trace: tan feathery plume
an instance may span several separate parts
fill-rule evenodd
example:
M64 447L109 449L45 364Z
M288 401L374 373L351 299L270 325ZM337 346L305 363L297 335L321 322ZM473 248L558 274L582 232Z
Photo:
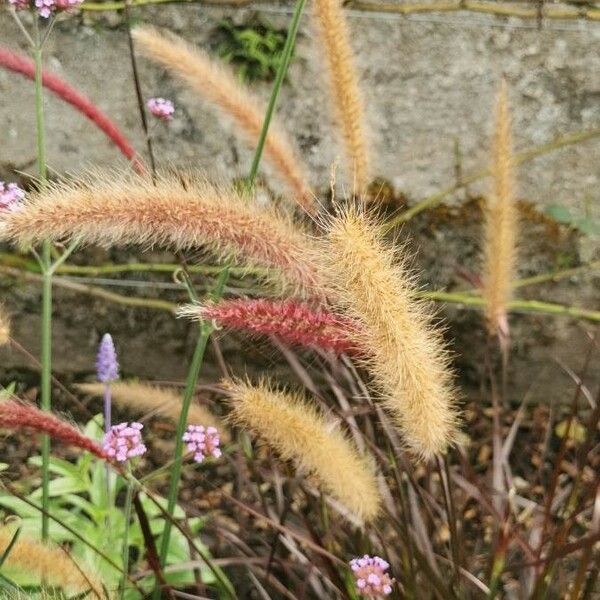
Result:
M373 466L367 458L360 456L350 441L336 428L331 426L320 412L299 395L276 390L264 382L254 386L240 381L230 382L224 383L230 398L232 412L229 418L238 425L250 429L278 453L285 460L291 460L296 466L311 473L325 490L364 521L375 519L379 510L380 500Z
M341 0L315 0L313 4L314 23L323 47L324 58L327 63L330 93L332 97L335 115L342 133L349 170L353 178L356 194L364 193L370 181L370 169L365 129L363 104L359 88L350 41L350 36Z
M39 576L40 583L43 579L51 586L60 588L67 593L81 593L88 590L92 592L86 598L104 599L107 597L98 578L60 548L26 538L22 533L12 547L4 563L5 567L16 569L25 572L29 575L34 574ZM16 529L3 526L0 530L0 555L5 552L14 536Z
M257 207L231 188L219 188L202 179L188 180L184 184L174 176L159 177L155 180L139 175L112 176L99 173L83 179L67 181L46 186L43 191L30 194L20 210L3 214L0 220L0 239L26 245L46 240L65 241L78 239L81 243L96 243L106 245L138 244L146 247L162 245L178 250L205 246L221 257L231 257L248 266L262 267L272 271L270 280L310 296L319 296L320 275L309 249L314 245L310 237L296 224L273 209Z
M503 77L501 84L496 109L496 127L492 151L493 157L491 170L493 175L493 192L484 209L484 242L483 295L485 302L485 312L489 333L500 335L505 341L509 334L507 314L507 305L511 298L517 257L518 209L515 198L515 189L514 166L507 84Z
M330 221L328 232L328 244L324 252L330 260L330 276L337 300L350 316L357 319L363 325L362 336L358 341L367 354L366 365L377 383L386 407L401 428L406 445L420 457L427 458L444 451L448 445L457 441L457 417L452 373L449 369L447 351L426 307L416 296L413 281L404 264L397 264L394 250L381 239L378 225L351 208Z
M172 389L133 381L119 381L110 383L112 402L142 414L152 412L177 422L181 411L182 397ZM223 441L228 441L229 433L219 419L202 406L196 403L192 403L189 408L188 423L216 427L219 431L220 436ZM80 392L94 396L102 396L104 392L104 383L84 383L75 385Z
M0 347L8 343L10 339L10 320L8 315L4 306L0 305Z
M133 33L136 43L143 54L166 67L169 71L176 74L187 84L204 98L218 107L232 119L245 133L254 145L258 142L264 119L266 109L250 90L240 84L231 71L215 61L205 52L199 48L172 34L166 37L152 27L137 27ZM315 212L315 206L312 194L306 182L305 171L302 167L287 137L276 123L271 123L265 143L265 158L277 171L294 194L294 199L306 210L311 213Z

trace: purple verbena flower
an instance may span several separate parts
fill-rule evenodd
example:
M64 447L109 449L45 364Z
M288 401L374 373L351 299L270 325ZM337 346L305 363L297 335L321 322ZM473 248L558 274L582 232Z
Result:
M68 10L77 6L83 2L83 0L54 0L56 10Z
M359 593L364 597L372 599L379 598L391 594L392 590L393 580L386 572L389 568L389 563L383 559L377 556L372 557L367 554L362 557L353 559L349 563L352 570Z
M30 0L8 0L10 5L16 10L24 10L30 7Z
M111 427L109 431L105 434L103 441L103 449L109 457L114 459L119 462L124 462L131 458L143 455L148 450L142 441L141 431L143 427L142 423L132 422L131 424L124 422Z
M147 101L147 106L151 114L162 120L171 120L175 109L173 102L170 100L159 97L155 97L157 98L152 98Z
M42 18L49 18L54 12L65 11L80 4L84 0L8 0L10 5L17 10L24 10L30 8L35 9Z
M217 429L211 426L206 427L199 425L189 425L182 438L186 444L188 451L193 452L195 461L201 463L209 454L215 458L219 458L222 454L220 448L220 438Z
M35 0L35 6L40 16L44 18L49 18L52 13L56 10L55 0Z
M99 346L96 363L97 375L98 380L103 383L109 383L119 378L119 366L115 347L111 335L107 333L103 336Z
M15 183L6 183L0 180L0 211L13 211L19 209L26 193Z

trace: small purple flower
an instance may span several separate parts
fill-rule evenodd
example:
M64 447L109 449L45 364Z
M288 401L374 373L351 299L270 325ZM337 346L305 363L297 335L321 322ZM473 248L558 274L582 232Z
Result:
M151 114L162 120L166 121L171 120L175 109L173 102L170 100L159 97L155 97L157 98L152 98L147 101L147 106Z
M56 10L68 10L77 6L83 2L83 0L54 0Z
M361 595L367 598L374 599L391 594L392 590L393 580L386 572L389 568L389 563L383 559L377 556L371 557L367 554L362 557L351 560L349 564L353 572L358 590Z
M131 458L143 455L148 450L142 441L141 431L144 425L136 422L129 423L124 422L111 427L109 431L105 434L103 442L103 449L109 457L113 458L119 462L124 462Z
M0 211L13 211L19 209L26 193L15 183L6 183L0 180Z
M111 335L107 333L103 336L99 346L96 363L97 375L98 380L103 383L109 383L119 378L119 366L115 347Z
M220 448L220 438L216 428L210 426L206 428L200 425L189 425L182 438L186 445L189 451L194 453L194 460L201 464L205 458L210 455L218 459L222 454Z
M52 13L56 10L55 0L35 0L35 6L37 9L40 16L44 18L49 18Z
M49 18L54 12L64 11L68 10L80 4L84 0L8 0L10 5L17 10L24 10L30 8L34 8L42 18Z
M30 0L9 0L9 4L16 10L24 10L30 7Z

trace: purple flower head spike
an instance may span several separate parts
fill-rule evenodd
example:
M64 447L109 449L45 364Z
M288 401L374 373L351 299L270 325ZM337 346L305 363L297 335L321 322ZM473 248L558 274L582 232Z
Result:
M215 458L219 458L221 455L219 434L216 428L211 426L207 427L196 425L189 425L182 439L186 444L188 451L193 452L195 461L201 463L209 454Z
M109 457L113 458L119 462L124 462L131 458L143 455L147 450L142 440L141 432L143 425L136 422L129 423L125 422L111 427L109 431L105 434L103 442L103 449Z
M109 383L119 378L119 366L116 352L112 338L110 334L105 334L102 338L99 346L96 363L97 375L98 380L103 383Z
M372 557L368 555L362 557L353 559L349 563L354 575L359 594L370 599L374 599L389 595L392 591L393 580L386 572L389 568L389 563L383 559L377 556Z

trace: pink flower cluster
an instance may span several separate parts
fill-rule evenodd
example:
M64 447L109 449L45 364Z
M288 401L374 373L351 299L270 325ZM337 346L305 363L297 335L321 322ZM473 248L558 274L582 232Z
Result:
M383 559L377 556L371 557L365 554L363 557L354 559L350 561L350 566L353 572L359 593L364 597L374 599L391 594L392 588L393 580L386 572L389 568L389 563Z
M111 427L109 431L105 434L103 442L103 449L107 456L114 459L119 462L124 462L131 458L143 455L147 449L142 441L141 432L143 425L136 422L129 423L125 422Z
M195 462L202 463L205 458L210 455L218 459L222 454L219 447L220 443L220 438L217 429L210 426L206 428L200 425L189 425L182 439L186 444L188 451L193 452Z
M54 12L65 11L77 6L83 2L83 0L32 0L8 0L10 5L14 7L17 10L24 10L30 8L35 8L41 17L45 18L49 18Z
M0 210L5 211L12 211L17 209L20 207L21 203L25 196L25 192L15 183L6 183L0 180Z
M171 120L175 110L174 103L170 100L159 97L155 97L157 98L152 98L147 101L147 106L151 114L162 120L166 121Z

